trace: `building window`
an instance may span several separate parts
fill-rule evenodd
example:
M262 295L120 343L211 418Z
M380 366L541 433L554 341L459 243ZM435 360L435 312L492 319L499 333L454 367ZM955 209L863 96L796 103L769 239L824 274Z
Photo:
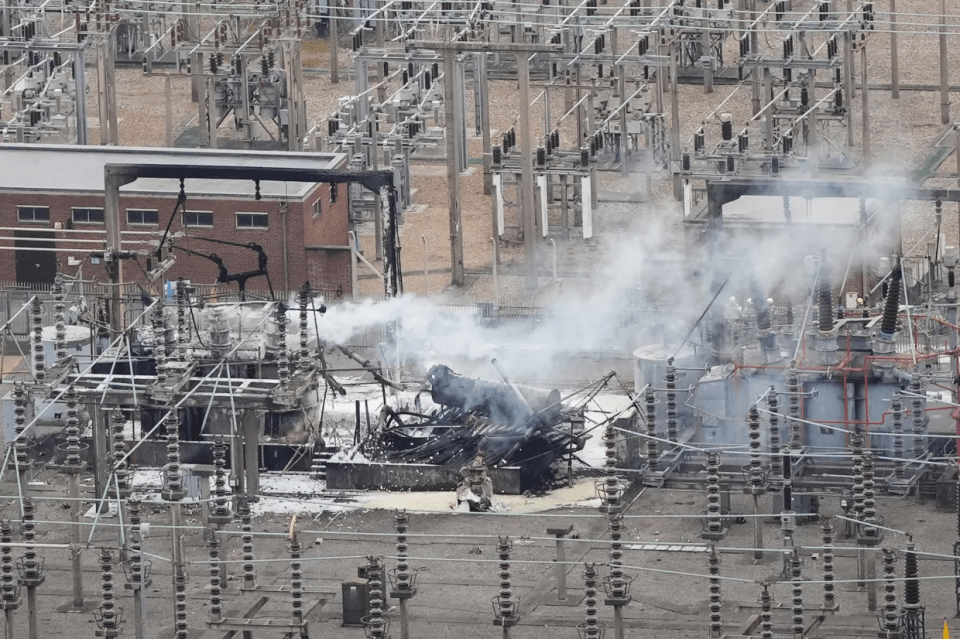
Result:
M18 220L21 222L49 222L49 207L31 206L18 206Z
M314 202L313 207L313 218L317 218L321 216L322 210L322 199L319 199Z
M158 210L153 210L127 209L127 223L133 225L158 225Z
M213 212L187 211L183 213L183 224L187 227L200 227L213 228Z
M330 183L329 187L330 199L330 203L333 204L337 202L338 198L338 183Z
M101 208L72 208L72 220L74 223L87 224L104 224L104 210Z
M268 215L261 213L236 213L236 227L239 229L268 229Z

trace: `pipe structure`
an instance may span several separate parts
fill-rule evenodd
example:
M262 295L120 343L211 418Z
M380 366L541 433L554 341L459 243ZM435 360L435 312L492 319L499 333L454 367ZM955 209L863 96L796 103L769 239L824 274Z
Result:
M358 363L365 370L371 374L378 383L388 386L396 390L404 390L403 386L386 378L379 372L379 368L372 364L369 360L365 360L355 352L341 345L336 345L336 348L352 360Z

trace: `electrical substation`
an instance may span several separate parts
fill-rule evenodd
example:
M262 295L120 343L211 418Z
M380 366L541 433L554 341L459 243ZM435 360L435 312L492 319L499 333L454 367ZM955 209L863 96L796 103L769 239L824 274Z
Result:
M960 633L960 300L960 117L952 100L960 89L960 8L945 0L198 0L2 0L0 10L0 295L0 597L5 639L66 635L158 639L569 637L924 639Z

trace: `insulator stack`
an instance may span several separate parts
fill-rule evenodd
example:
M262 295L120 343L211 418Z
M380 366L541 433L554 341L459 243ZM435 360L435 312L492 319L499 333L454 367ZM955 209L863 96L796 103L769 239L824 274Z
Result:
M54 283L52 291L54 297L55 303L54 309L55 313L55 345L56 361L58 365L64 363L67 357L66 340L66 329L64 295L64 291L61 274L57 273L54 279Z
M895 558L894 553L888 549L883 549L884 589L883 625L888 637L899 637L899 616L896 591Z
M863 465L863 436L858 431L850 437L852 452L853 496L854 506L853 504L854 517L858 522L862 522L864 518L865 503Z
M187 298L186 285L181 277L177 283L177 360L181 362L185 362L190 338L190 332L187 317Z
M100 557L101 581L101 606L99 610L100 624L106 637L116 637L119 631L118 622L118 613L116 609L112 567L113 559L111 553L108 549L102 549Z
M112 462L116 480L115 485L120 497L127 497L130 492L130 480L128 464L125 458L126 454L126 447L124 439L125 418L122 409L118 408L111 411L112 441Z
M22 581L29 586L37 586L36 582L40 577L40 566L35 548L33 544L36 538L35 519L36 507L31 497L25 495L22 500L22 533L25 545L25 551L22 561L23 574Z
M912 536L907 536L907 549L903 556L903 608L904 616L903 635L904 639L925 639L926 635L923 606L920 605L920 573L917 563L916 545Z
M66 412L66 425L65 429L66 441L66 457L64 463L65 466L76 468L82 466L82 460L80 454L80 434L78 412L78 399L75 387L71 384L68 388L65 396L67 409Z
M604 431L603 440L605 448L605 477L603 491L604 504L609 512L615 511L619 507L621 487L619 479L617 475L617 467L616 434L613 426L612 421L608 421Z
M707 516L707 532L711 535L720 536L723 532L721 513L721 498L720 494L721 490L719 470L720 472L719 456L717 452L711 451L707 453L706 471L707 473L707 489L708 493Z
M926 427L928 420L926 413L926 406L925 391L916 370L909 384L909 390L912 395L911 400L913 428L913 457L917 459L921 458L926 451L925 442Z
M771 465L770 480L771 488L775 490L779 488L782 482L783 470L781 452L781 445L779 421L779 400L776 392L773 386L771 386L767 395L767 409L769 413L769 451L771 455Z
M38 297L34 297L31 309L32 331L33 370L35 378L38 383L42 383L45 378L45 360L42 342L43 316L43 312L41 303Z
M168 412L164 418L166 439L167 462L164 468L165 491L164 499L175 501L183 498L183 479L181 469L180 444L180 424L176 407L171 406Z
M132 584L136 585L142 585L144 581L141 528L140 503L135 500L127 500L127 507L130 530L129 561L129 579Z
M678 438L677 400L676 385L677 377L673 359L672 357L667 360L665 377L666 397L666 407L667 437L670 442L677 443Z
M511 585L510 560L510 553L511 543L509 537L499 536L497 548L499 560L499 569L500 587L499 594L496 598L496 615L505 625L508 620L513 620L516 612Z
M794 450L799 450L801 447L801 422L797 421L801 418L801 399L802 387L795 361L791 361L787 376L786 384L786 389L789 399L788 422L790 429L790 436L789 447Z
M898 264L893 271L889 281L882 317L880 331L881 336L887 339L893 339L897 326L897 316L899 309L900 291L902 279L902 267Z
M23 381L14 381L14 403L15 425L15 456L17 472L22 474L27 472L29 461L28 448L26 439L23 435L26 427L26 407L28 398Z
M396 584L396 590L402 592L407 592L411 590L411 575L407 558L408 546L407 541L408 517L404 511L398 511L394 517L394 522L397 535L396 551L397 553Z
M220 549L221 543L218 535L216 529L211 527L207 530L208 538L209 562L210 622L216 622L221 620L222 612L220 558Z
M295 533L289 543L289 549L291 561L290 566L291 590L291 618L293 624L299 624L303 622L303 588L301 559L302 553L302 548ZM382 574L377 575L382 578Z
M864 452L863 463L864 495L864 523L863 536L873 538L878 535L879 531L876 527L877 520L876 513L875 484L875 476L873 455L870 451Z
M309 333L308 332L308 307L310 290L309 283L304 283L299 292L299 314L300 342L299 361L298 365L302 370L310 367L310 354L308 350Z
M154 357L156 364L158 379L158 384L163 382L165 365L168 354L165 343L166 335L166 325L164 311L163 297L161 294L156 301L151 312L151 323L153 331L154 343Z
M718 639L722 636L721 595L721 588L719 576L720 566L721 561L719 556L716 552L715 547L711 544L708 559L709 577L709 599L710 621L710 637Z
M241 589L246 590L256 588L256 576L254 560L255 560L252 529L252 521L251 512L248 500L246 496L240 496L237 508L241 523L241 548L243 562L242 571L243 572Z
M760 598L761 608L760 619L761 639L773 639L772 624L772 598L769 592L768 584L764 583Z
M368 637L379 639L385 638L385 627L386 621L383 616L382 565L377 557L372 556L368 557L367 577L369 581L369 616L364 619L368 632Z
M19 604L17 580L14 575L14 563L11 544L12 540L12 526L10 520L2 520L0 524L0 595L4 610L11 610L17 608Z
M648 437L646 443L648 470L653 471L657 470L659 462L659 444L657 440L656 427L656 422L655 395L652 387L648 386L644 392L644 401L646 428Z
M747 423L749 431L750 464L749 469L749 484L755 488L760 488L764 482L764 473L761 454L760 414L757 409L756 404L749 409L747 417Z
M280 387L284 388L288 385L289 379L289 371L286 338L286 330L287 320L284 306L279 303L275 316L276 327L278 338L278 382Z
M622 513L611 514L609 516L609 530L611 542L609 554L610 574L609 580L610 586L609 594L611 599L624 599L627 594L628 585L624 577L623 568L623 548L622 544L623 522Z
M211 514L223 523L228 523L232 516L229 500L229 492L227 487L226 464L227 446L222 436L217 436L214 440L213 446L214 476L214 506Z
M824 608L829 610L835 608L836 604L835 598L834 581L833 527L829 519L825 519L822 526L823 566L823 572Z
M890 404L892 418L893 446L893 456L895 460L894 473L895 477L900 478L904 477L906 465L904 457L904 449L903 426L904 408L899 391L895 391Z
M925 628L924 611L920 603L920 588L918 564L918 558L916 552L916 546L911 536L908 536L904 558L904 593L903 597L904 623L903 639L922 639L926 637Z
M585 608L585 615L584 622L578 626L578 630L582 630L582 637L585 639L598 639L602 636L604 628L599 624L597 608L597 575L596 564L588 563L584 566L583 577L585 588L585 596L584 600Z
M829 263L826 258L825 253L821 254L820 276L818 284L818 326L821 333L826 333L832 331L834 326L832 295L832 283Z
M792 615L793 633L795 637L804 637L804 631L803 588L799 554L795 549L790 558L792 593Z

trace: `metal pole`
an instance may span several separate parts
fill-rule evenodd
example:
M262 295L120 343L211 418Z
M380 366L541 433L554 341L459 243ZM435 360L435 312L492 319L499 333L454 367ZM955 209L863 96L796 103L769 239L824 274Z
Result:
M891 97L895 99L899 98L899 70L897 22L897 17L896 0L890 0L890 34L891 72Z
M567 597L566 586L566 572L567 568L566 563L564 539L562 535L557 535L556 542L557 564L557 599L560 601L566 601Z
M86 116L86 92L84 51L80 50L75 55L74 60L75 100L75 114L77 137L77 145L88 145L88 138Z
M329 21L330 37L328 45L329 51L330 80L333 85L339 83L338 58L338 40L336 10L334 2L328 2L329 12Z
M521 175L521 215L525 254L525 288L529 291L536 289L538 282L537 270L538 236L537 238L535 219L537 212L534 205L534 181L531 152L532 148L529 90L530 79L529 74L529 53L518 52L516 56L519 80L519 88L521 137L520 144L522 168Z
M680 158L680 129L678 95L678 77L677 62L678 52L676 38L670 43L670 64L669 62L671 85L671 162L678 162ZM674 175L674 197L679 201L682 197L682 181L679 172Z
M862 45L861 51L862 103L862 135L863 157L863 166L866 167L870 164L871 156L869 122L869 111L867 69L867 53L866 46Z
M173 115L172 104L172 80L170 75L166 75L165 80L164 96L165 98L165 128L166 136L165 138L167 147L174 147L174 141Z
M462 99L462 96L454 96L455 53L453 50L445 50L443 54L444 76L444 99L447 175L449 206L449 218L451 249L451 284L458 287L464 285L462 221L459 197L460 189L460 173L458 169L459 146L459 134L456 119L455 99Z
M949 96L948 73L946 22L946 0L941 0L940 19L940 27L939 46L940 52L940 82L941 104L941 124L948 124L950 121L950 107Z
M427 242L425 236L421 235L422 239L424 251L424 270L423 293L424 297L429 295L428 277L428 263Z
M487 83L487 55L484 51L476 55L476 71L478 78L477 86L479 91L480 118L482 141L483 163L484 176L483 183L483 195L490 195L492 191L492 176L491 172L492 158L492 147L489 117L489 95Z
M70 552L72 573L72 591L73 609L78 610L83 610L85 606L83 591L83 579L81 559L82 557L80 524L81 520L79 477L79 473L71 473L69 477L69 493L71 500L71 519L74 524L71 528L71 548Z

